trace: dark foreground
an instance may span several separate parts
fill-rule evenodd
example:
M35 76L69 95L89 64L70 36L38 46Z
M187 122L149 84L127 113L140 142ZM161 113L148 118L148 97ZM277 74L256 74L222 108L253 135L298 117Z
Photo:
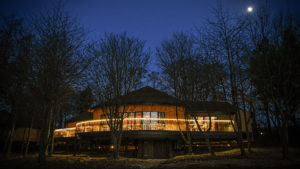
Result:
M122 158L118 160L114 160L104 157L90 157L87 155L81 155L74 157L71 155L54 155L53 157L49 157L45 166L40 166L37 162L37 156L32 156L26 159L16 157L9 159L1 160L0 167L2 169L10 169L14 168L19 169L35 169L39 168L50 169L116 169L121 168L136 169L157 168L182 169L184 168L189 169L204 168L202 169L231 168L235 169L246 168L276 168L280 169L291 168L300 168L300 150L295 148L290 149L290 160L282 160L279 148L255 148L252 153L248 153L247 157L243 158L239 157L239 150L235 149L228 151L218 152L215 157L211 157L207 154L178 156L171 159L144 159Z

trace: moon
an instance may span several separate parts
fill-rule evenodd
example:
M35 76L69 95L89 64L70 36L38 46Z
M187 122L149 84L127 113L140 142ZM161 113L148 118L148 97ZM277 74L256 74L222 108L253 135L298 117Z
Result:
M247 9L247 12L252 12L253 11L253 7L251 6L250 5Z

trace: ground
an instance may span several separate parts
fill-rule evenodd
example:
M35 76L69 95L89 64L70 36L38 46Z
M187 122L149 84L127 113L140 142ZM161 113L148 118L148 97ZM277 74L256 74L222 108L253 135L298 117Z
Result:
M20 169L33 169L37 168L52 169L99 169L127 168L130 169L142 169L167 168L171 169L196 168L209 168L213 169L220 168L267 168L276 168L280 169L291 168L300 168L300 150L297 148L290 148L290 160L282 160L280 152L281 152L281 148L254 148L251 153L247 153L247 157L241 158L239 155L239 149L234 149L227 151L217 152L215 157L211 157L209 154L177 156L170 159L149 159L121 158L117 160L113 160L105 157L90 157L84 154L75 157L71 155L62 155L56 154L52 157L47 158L47 164L44 166L40 166L37 162L37 156L33 155L25 159L17 156L9 159L2 159L0 165L1 169L11 168Z

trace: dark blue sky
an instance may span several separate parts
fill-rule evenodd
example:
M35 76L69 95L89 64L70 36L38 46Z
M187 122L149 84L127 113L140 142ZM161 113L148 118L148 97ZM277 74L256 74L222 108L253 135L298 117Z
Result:
M66 0L66 9L72 16L76 16L89 32L89 37L94 40L102 35L106 32L120 32L127 31L128 33L146 41L146 46L152 50L152 55L151 64L153 69L157 69L155 62L155 49L163 39L170 38L173 32L180 31L185 31L192 30L195 25L200 26L204 23L206 19L212 16L212 8L216 6L219 0ZM23 16L34 14L38 14L38 12L51 4L51 1L47 0L1 0L0 6L1 14L7 14L14 13ZM245 14L248 5L253 6L254 10L264 4L266 0L221 0L224 6L230 11L239 15ZM278 12L282 10L300 13L300 0L269 0L271 8L274 12Z

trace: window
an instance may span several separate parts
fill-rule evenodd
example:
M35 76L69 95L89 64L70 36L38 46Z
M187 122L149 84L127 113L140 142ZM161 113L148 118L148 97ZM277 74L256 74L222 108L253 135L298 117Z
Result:
M135 121L134 117L135 119L135 113L133 112L129 113L128 114L128 118L130 119L127 120L128 124L127 122L128 126L128 130L134 130Z
M100 117L100 120L105 120L105 121L101 121L100 123L100 127L99 125L101 131L103 131L107 130L108 126L107 124L105 119L106 119L106 117L103 113Z
M158 114L160 119L165 118L165 113L163 112L159 112Z
M165 117L165 113L163 112L127 112L123 114L125 115L124 116L123 129L126 130L164 130L165 125L165 121L160 119L164 119Z
M208 131L210 123L209 119L209 116L196 116L199 126L200 124L201 129L206 131L207 129ZM217 125L215 121L216 119L217 121L217 117L215 116L211 116L211 127L210 131L216 131L216 125ZM192 130L198 130L197 126L195 123L192 128L194 129Z
M165 113L163 112L158 112L158 116L159 120L158 121L157 130L164 130L165 128L165 119L164 121L165 117Z
M142 130L142 120L139 119L142 118L142 112L136 112L135 115L136 118L135 123L135 130Z
M164 112L143 112L143 122L141 123L143 123L142 127L143 125L143 130L163 130L164 128L164 124L165 124L163 120L159 120L166 117L165 116Z
M151 112L151 126L150 124L151 130L156 130L158 121L157 118L158 120L158 112Z
M151 116L151 112L143 112L143 119L144 117L143 124L143 130L150 130L151 129L150 124L151 126L151 119L150 121Z

